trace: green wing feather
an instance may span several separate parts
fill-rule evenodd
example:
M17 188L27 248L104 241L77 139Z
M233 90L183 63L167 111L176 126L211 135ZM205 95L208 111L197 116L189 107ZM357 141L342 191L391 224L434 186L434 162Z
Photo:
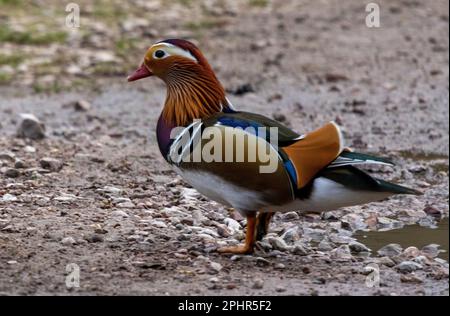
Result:
M319 175L341 184L351 189L357 190L368 191L388 192L396 194L407 194L418 195L423 194L416 190L402 186L372 177L363 171L350 165L331 168L325 168Z
M394 166L394 163L390 160L386 158L382 157L378 157L371 155L360 153L355 152L343 151L336 160L331 163L328 167L332 168L349 165L368 164L379 164L383 165Z

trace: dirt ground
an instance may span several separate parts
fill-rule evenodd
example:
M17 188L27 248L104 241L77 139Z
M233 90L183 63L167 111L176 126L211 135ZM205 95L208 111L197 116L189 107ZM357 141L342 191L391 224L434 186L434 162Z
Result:
M368 251L353 238L357 230L384 230L418 223L429 228L448 216L449 93L448 78L448 1L379 1L381 28L366 28L365 1L206 1L137 1L113 2L99 9L81 0L81 29L60 39L48 40L17 37L24 28L40 23L43 4L62 21L66 13L51 1L42 1L40 10L34 1L25 15L22 2L0 1L0 23L6 23L15 32L0 31L0 295L432 295L449 295L448 262L437 257L437 245L418 249L403 243L401 248L390 245L387 252ZM259 113L278 119L299 132L307 132L333 119L341 125L348 145L360 151L391 157L398 165L394 168L370 168L371 174L424 191L422 196L397 196L382 202L338 210L322 215L298 213L276 214L270 232L253 256L223 256L214 251L220 245L236 243L244 237L245 220L219 204L206 200L180 180L161 157L156 145L155 127L165 95L164 85L155 78L132 83L126 83L126 75L135 69L149 44L167 37L185 37L196 42L212 64L236 108ZM46 137L40 141L16 137L21 113L32 113L45 124ZM80 269L79 287L66 287L66 266L75 263ZM378 264L380 281L375 287L367 286L370 264ZM90 106L78 111L72 102L86 99Z

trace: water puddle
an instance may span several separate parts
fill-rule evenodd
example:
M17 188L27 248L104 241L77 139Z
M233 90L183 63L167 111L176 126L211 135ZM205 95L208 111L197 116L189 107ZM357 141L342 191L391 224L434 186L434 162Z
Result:
M414 246L420 249L424 246L431 244L439 244L441 249L446 251L440 253L439 257L448 261L449 259L449 219L445 218L438 223L436 228L424 227L417 224L405 226L403 228L386 231L361 231L356 233L354 237L371 249L374 254L382 247L388 244L395 243L400 244L404 249L410 246Z

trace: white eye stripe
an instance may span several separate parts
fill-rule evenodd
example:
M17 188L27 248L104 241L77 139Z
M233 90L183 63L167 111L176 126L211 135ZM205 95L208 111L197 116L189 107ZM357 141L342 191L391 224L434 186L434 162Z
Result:
M152 47L162 47L159 49L155 50L155 51L152 56L156 59L160 59L165 58L171 56L181 56L187 58L196 62L198 62L198 61L190 52L180 48L180 47L167 43L158 43L160 44L156 44ZM155 55L159 50L163 51L166 54L162 57L158 57Z

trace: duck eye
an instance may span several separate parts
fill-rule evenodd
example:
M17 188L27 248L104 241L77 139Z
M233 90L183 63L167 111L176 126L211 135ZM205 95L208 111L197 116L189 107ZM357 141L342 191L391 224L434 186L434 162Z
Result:
M165 52L161 50L157 50L154 54L155 57L157 58L161 58L165 56Z

